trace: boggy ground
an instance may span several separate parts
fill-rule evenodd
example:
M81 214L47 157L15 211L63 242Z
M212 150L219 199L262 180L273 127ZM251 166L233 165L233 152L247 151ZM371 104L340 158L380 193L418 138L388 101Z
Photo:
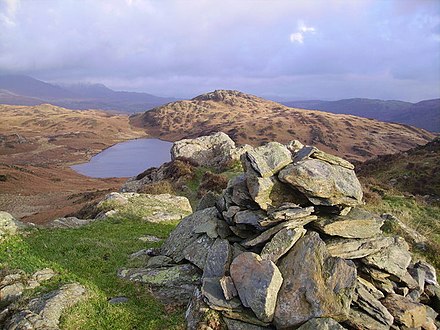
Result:
M75 212L86 204L100 199L110 191L118 190L125 179L94 179L79 174L69 168L70 165L86 161L94 155L118 142L145 136L145 132L132 128L126 115L116 115L97 110L75 111L45 104L38 106L14 106L0 105L0 210L6 211L25 221L40 223Z

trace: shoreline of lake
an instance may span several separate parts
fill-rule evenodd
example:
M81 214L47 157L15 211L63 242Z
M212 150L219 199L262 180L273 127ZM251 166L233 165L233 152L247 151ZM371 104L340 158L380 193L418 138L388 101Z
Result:
M166 162L171 160L170 150L173 143L168 141L163 140L156 138L137 138L131 140L123 141L106 148L93 156L86 162L78 164L74 164L69 167L79 174L94 178L120 178L131 177L136 175L151 167L157 167Z

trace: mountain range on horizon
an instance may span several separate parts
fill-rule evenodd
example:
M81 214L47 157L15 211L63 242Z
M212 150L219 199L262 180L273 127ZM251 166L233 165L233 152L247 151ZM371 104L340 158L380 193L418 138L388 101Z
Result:
M0 75L0 104L15 105L37 105L47 103L71 109L80 110L97 109L122 113L133 113L143 111L177 100L174 98L161 97L146 93L121 91L115 91L102 84L83 83L54 85L25 75Z
M146 111L171 102L177 101L177 98L161 97L146 93L121 91L115 91L102 84L83 83L54 85L25 75L0 75L0 104L19 105L37 105L47 103L71 109L85 110L90 109L98 109L130 114ZM361 98L353 98L333 101L313 100L283 101L279 103L289 107L302 109L323 111L338 114L347 114L389 122L394 122L418 127L434 132L440 132L440 99L425 100L415 103L396 100L388 100Z

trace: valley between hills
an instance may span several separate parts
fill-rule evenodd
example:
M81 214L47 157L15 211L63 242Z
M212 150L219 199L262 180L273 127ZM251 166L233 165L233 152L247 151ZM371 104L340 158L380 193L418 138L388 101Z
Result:
M111 191L118 190L124 179L117 178L107 179L96 179L83 176L69 168L70 165L87 161L94 155L118 142L145 136L144 132L131 126L126 115L116 115L96 110L76 111L45 104L37 106L22 106L0 105L0 185L0 209L10 212L24 221L40 223L78 211L84 205L102 197Z
M83 176L70 169L70 165L86 161L99 152L118 142L147 136L172 141L206 135L219 131L225 132L239 144L257 146L269 141L277 141L284 143L296 139L352 161L364 161L378 155L400 152L428 142L434 138L433 134L422 129L348 115L338 115L317 111L289 108L278 103L236 91L221 90L201 95L191 100L173 102L130 117L97 110L71 110L47 104L32 106L1 105L0 142L0 208L25 221L40 223L76 212L86 205L101 198L110 191L118 191L125 178L96 179Z

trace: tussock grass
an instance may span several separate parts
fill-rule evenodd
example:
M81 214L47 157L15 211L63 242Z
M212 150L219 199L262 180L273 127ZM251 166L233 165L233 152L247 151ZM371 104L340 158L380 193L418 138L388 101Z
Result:
M76 229L50 229L34 230L22 236L10 238L0 245L0 268L5 269L21 269L30 274L45 267L50 267L60 274L36 290L42 292L53 290L63 284L76 281L86 286L89 291L89 299L73 307L62 319L61 328L70 330L91 329L183 329L184 319L182 309L170 310L154 299L145 287L117 278L116 273L118 269L128 264L128 255L144 248L157 247L162 243L144 243L137 238L148 233L165 239L177 224L155 224L141 221L137 218L116 218L96 222L88 226ZM124 296L130 299L127 303L113 305L108 303L108 298ZM29 292L28 296L37 292Z
M364 183L364 192L366 203L365 208L378 214L389 213L397 217L409 227L415 230L427 238L426 248L422 249L416 246L411 246L412 252L415 253L417 258L424 259L431 263L440 271L440 205L427 203L423 198L402 193L396 190L383 188L370 183L368 184ZM405 237L405 233L399 228L385 224L382 229L391 234L396 234Z

